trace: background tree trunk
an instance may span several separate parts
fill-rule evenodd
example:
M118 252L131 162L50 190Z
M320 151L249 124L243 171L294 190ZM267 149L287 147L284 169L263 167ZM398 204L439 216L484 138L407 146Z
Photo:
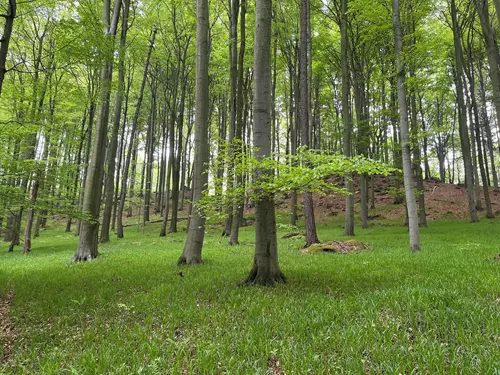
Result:
M395 40L396 63L397 79L397 89L399 106L401 137L401 143L403 163L403 170L407 210L409 223L410 247L410 251L415 252L420 251L420 239L417 208L415 198L412 174L412 170L410 148L410 141L408 119L408 114L406 98L405 79L405 72L402 53L403 45L403 41L400 20L400 9L399 0L392 0L394 34Z

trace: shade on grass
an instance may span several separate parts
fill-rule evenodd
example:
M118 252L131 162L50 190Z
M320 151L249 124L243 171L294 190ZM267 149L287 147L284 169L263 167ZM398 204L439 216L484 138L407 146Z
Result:
M253 227L242 228L240 247L230 247L219 237L220 229L208 229L204 251L205 265L192 268L177 268L175 264L184 244L184 233L178 233L159 239L157 226L146 227L144 236L131 227L124 240L115 240L101 247L99 260L82 264L69 263L77 240L59 229L46 230L33 244L33 253L26 257L6 252L6 244L0 244L0 297L14 290L11 312L17 335L10 364L0 366L0 373L26 374L265 374L270 370L291 374L418 373L474 373L491 374L500 371L500 262L494 260L500 238L499 223L484 220L478 224L455 222L434 222L422 232L423 253L409 254L406 228L395 226L375 227L359 232L357 238L370 245L373 250L352 254L303 254L297 249L304 244L301 238L279 239L280 264L290 282L271 288L237 286L247 273L253 258ZM318 226L319 236L325 240L343 240L339 221Z

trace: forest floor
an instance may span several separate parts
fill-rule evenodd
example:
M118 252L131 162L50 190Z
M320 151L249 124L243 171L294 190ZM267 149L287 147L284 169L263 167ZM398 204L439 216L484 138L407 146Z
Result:
M160 223L126 228L125 237L100 246L100 257L95 261L78 264L70 263L78 239L65 232L62 223L46 230L34 241L32 254L7 253L7 244L0 242L0 302L2 314L8 314L8 336L0 330L0 348L8 346L8 351L0 355L0 374L372 374L494 374L500 372L500 220L484 220L472 225L465 220L436 220L422 230L422 253L409 253L407 230L401 224L401 216L391 220L388 214L365 230L357 228L357 239L368 245L369 250L345 254L322 253L306 254L300 251L304 243L303 237L280 238L290 231L287 213L280 210L278 231L281 268L289 283L270 288L237 286L251 268L254 243L254 226L242 227L240 247L228 247L226 238L220 238L220 226L209 225L205 239L204 265L192 268L174 266L186 239L183 232L158 237ZM327 219L318 224L319 238L324 241L342 240L343 217L325 214ZM379 205L377 215L397 207ZM462 201L444 194L440 199L453 200L456 207ZM441 194L439 184L433 195ZM323 198L324 211L328 201Z
M434 180L424 180L426 213L428 220L465 220L469 217L467 193L465 186L444 183ZM401 204L394 204L396 190L394 179L389 176L374 176L374 182L375 210L370 210L369 217L375 224L390 221L405 221L405 206ZM317 221L327 221L333 216L342 215L345 209L345 197L341 195L323 195L315 194L315 201ZM500 215L500 191L490 190L490 197L492 204L492 209L496 216ZM355 203L360 203L359 177L354 177ZM287 197L279 202L281 210L290 210L290 201ZM331 181L341 188L341 181L338 177ZM369 186L369 206L371 203L371 180ZM482 209L485 209L484 197L481 190ZM359 213L360 209L359 204L355 204L355 212ZM403 186L400 191L404 196Z

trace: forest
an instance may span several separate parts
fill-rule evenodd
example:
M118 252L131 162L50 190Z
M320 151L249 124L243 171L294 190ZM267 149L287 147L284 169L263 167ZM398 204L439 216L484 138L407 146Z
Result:
M500 373L500 254L498 247L500 124L500 55L497 32L500 28L500 0L194 0L0 0L0 237L0 374L407 374Z

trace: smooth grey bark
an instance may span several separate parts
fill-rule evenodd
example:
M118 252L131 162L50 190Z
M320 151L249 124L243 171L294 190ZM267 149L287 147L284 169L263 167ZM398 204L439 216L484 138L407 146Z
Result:
M310 118L309 114L310 110L309 105L309 84L308 80L309 76L308 71L308 54L309 6L309 0L301 0L300 5L300 38L299 61L299 93L300 97L299 110L299 116L301 132L301 142L304 147L310 149ZM311 192L305 192L303 195L303 202L304 216L306 228L306 242L305 247L308 247L314 243L319 243L316 228L313 197Z
M476 144L479 168L481 176L482 188L487 212L486 215L487 218L494 218L488 185L488 180L485 168L486 164L483 155L481 140L480 120L479 111L476 98L474 69L472 51L472 42L469 37L467 52L469 59L469 64L465 70L468 79L470 96L472 117L471 120L471 142ZM479 187L480 183L478 177L476 183ZM477 167L476 172L477 174Z
M230 65L229 88L229 128L228 151L228 165L227 184L230 186L234 185L236 176L234 170L235 165L234 160L235 148L238 147L235 143L236 130L237 122L236 118L237 114L237 105L238 59L238 28L239 0L229 0L229 7L230 11L229 20L229 36L230 40L229 49L229 61ZM227 208L227 217L224 222L223 236L231 236L231 231L234 211L234 201Z
M488 117L487 110L486 91L485 84L482 71L483 71L483 67L480 60L478 65L479 87L479 92L481 104L481 124L486 134L486 141L491 165L490 167L493 180L493 186L496 191L500 190L498 176L495 163L494 150L492 133Z
M208 71L209 65L209 19L208 0L198 0L196 10L197 19L196 42L196 90L195 99L196 103L195 118L195 145L193 193L193 206L189 224L186 242L182 253L177 263L181 264L194 265L202 263L202 252L205 230L205 219L197 204L207 186L208 182L209 140L208 136L209 120L209 75Z
M107 155L108 165L104 187L105 195L104 199L105 203L102 219L100 242L103 243L109 242L109 236L114 194L115 172L117 150L118 146L118 137L123 104L125 85L125 66L124 59L126 44L126 39L128 28L128 21L130 0L123 0L123 5L122 26L119 47L118 77L113 120L113 126L108 147L108 157Z
M16 17L17 5L16 0L8 0L8 6L6 15L2 15L5 19L4 30L2 36L0 40L0 94L1 96L3 84L7 70L6 69L6 63L10 41L12 33L14 20Z
M237 72L237 96L236 119L236 127L235 140L242 142L244 121L244 114L245 98L243 88L244 90L244 77L243 73L244 69L244 63L246 40L246 4L247 0L241 0L240 43ZM241 220L243 216L244 202L244 197L237 197L233 209L233 216L231 224L231 234L229 244L232 245L237 245L239 242L239 229L241 224ZM243 155L243 145L239 143L235 157L238 163L240 161ZM237 173L235 177L235 184L238 186L244 183L244 176Z
M497 123L500 124L500 58L498 46L496 38L495 31L490 22L489 15L489 1L485 0L474 0L474 3L479 16L488 61L490 68L489 72L491 81L493 95L493 99L496 115ZM498 0L495 0L495 6L498 13L500 8L497 8Z
M345 157L351 157L351 139L352 127L350 103L350 79L348 57L349 44L348 33L348 0L341 0L341 23L340 27L341 35L341 59L342 81L342 112L343 134L343 153ZM346 174L344 177L345 189L347 190L345 215L344 236L354 236L354 192L352 178L352 174Z
M143 227L150 219L150 210L152 190L152 185L154 157L155 134L156 112L156 105L157 101L156 96L157 86L156 77L153 77L151 87L151 104L148 127L147 128L146 147L145 154L146 158L145 163L144 179L145 185L143 215Z
M392 3L396 61L397 85L397 90L399 106L402 156L403 162L403 172L409 227L410 251L417 252L421 250L420 245L420 238L417 207L415 198L412 174L412 169L410 149L410 139L408 119L408 113L406 97L405 78L405 72L402 53L403 46L403 42L400 19L400 9L399 0L393 0Z
M457 11L455 1L451 0L451 10L452 26L454 38L455 76L455 81L457 97L459 132L465 175L465 182L467 190L470 220L472 222L477 222L478 218L475 204L474 191L474 181L469 137L467 128L466 111L464 100L463 77L463 55L461 41L461 33L460 26L457 19Z
M87 215L86 219L82 221L77 249L72 259L73 262L90 260L98 257L98 237L100 204L102 191L106 144L106 138L108 125L109 111L109 102L112 76L113 56L113 51L106 51L106 57L101 68L100 78L101 84L99 98L99 109L94 136L94 142L92 155L86 178L86 189L83 202L82 214ZM115 0L113 15L110 20L110 0L105 0L103 6L103 30L105 38L113 40L116 33L122 0Z
M78 205L79 210L81 211L83 204L84 199L86 182L88 170L88 166L90 161L92 146L92 139L94 119L96 110L96 103L91 101L89 111L89 123L87 129L87 141L86 146L84 163L85 167L83 172L83 176L82 180ZM82 220L79 219L76 226L75 232L75 236L79 236L81 228Z
M255 80L253 110L254 115L253 138L256 149L255 156L258 160L271 156L271 30L272 0L256 0L256 17L254 43L254 68ZM276 233L276 225L274 201L271 194L261 192L255 201L256 207L256 222L255 226L256 240L253 266L248 276L243 282L248 284L273 285L278 282L284 282L285 278L279 269ZM260 179L267 179L273 171L258 169L255 178Z
M128 175L132 158L132 154L137 146L137 142L135 142L136 133L140 111L144 94L152 51L154 47L154 43L157 31L155 28L152 33L149 49L144 68L144 71L139 96L137 101L130 134L130 141L128 145L128 150L123 170L122 181L122 185L117 215L117 237L122 239L124 235L123 230L123 214L127 192ZM136 150L134 159L136 158L137 152ZM131 184L131 190L133 190L133 184ZM131 179L134 180L135 176ZM135 173L133 170L133 176Z

